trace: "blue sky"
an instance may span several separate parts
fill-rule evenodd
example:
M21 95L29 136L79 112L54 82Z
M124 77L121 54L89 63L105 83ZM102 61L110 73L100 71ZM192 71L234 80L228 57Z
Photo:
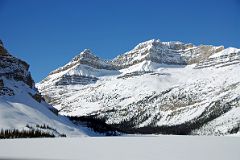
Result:
M34 79L37 83L51 71L65 64L81 51L86 48L90 48L96 55L106 59L110 59L131 49L140 42L155 38L164 41L175 41L190 42L194 44L206 44L230 46L240 48L240 0L20 0L0 0L0 36L9 52L18 57L28 62Z

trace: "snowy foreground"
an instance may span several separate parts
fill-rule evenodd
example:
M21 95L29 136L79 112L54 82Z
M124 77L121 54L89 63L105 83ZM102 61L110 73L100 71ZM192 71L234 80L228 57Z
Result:
M58 138L52 139L48 138L42 139L16 139L0 140L0 159L45 159L49 160L54 159L62 159L101 160L148 160L152 159L157 160L226 160L240 160L240 154L239 150L240 146L240 137L217 137L185 136L159 136L155 137L113 137L91 138Z

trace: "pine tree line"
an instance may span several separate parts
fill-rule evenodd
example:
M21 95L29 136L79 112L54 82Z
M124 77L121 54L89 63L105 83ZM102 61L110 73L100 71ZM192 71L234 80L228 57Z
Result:
M41 125L37 124L36 126L37 128L46 129L50 129L56 131L56 129L54 129L49 126L45 124Z
M66 134L62 134L60 133L55 129L49 126L50 125L42 124L43 125L36 124L36 127L39 128L41 131L41 129L46 130L44 129L49 130L50 130L56 133L58 135L56 136L62 137L66 137ZM35 127L31 126L28 124L27 123L26 127L32 130L36 129L35 128Z
M29 138L46 137L55 137L55 135L50 133L39 131L41 130L23 130L11 129L13 130L7 129L8 130L1 129L0 134L0 139L13 138Z

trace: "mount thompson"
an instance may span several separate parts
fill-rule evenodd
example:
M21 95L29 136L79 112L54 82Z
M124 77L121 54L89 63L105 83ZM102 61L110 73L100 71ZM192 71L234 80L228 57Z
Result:
M89 50L85 50L75 57L67 64L52 72L43 80L36 85L47 101L51 104L63 115L86 120L97 120L119 131L127 133L151 133L174 134L215 135L239 134L240 122L240 78L239 74L240 66L240 50L235 48L225 48L222 46L217 46L203 45L197 46L180 42L162 42L159 40L151 40L139 44L130 51L123 54L110 61L103 60L96 56Z

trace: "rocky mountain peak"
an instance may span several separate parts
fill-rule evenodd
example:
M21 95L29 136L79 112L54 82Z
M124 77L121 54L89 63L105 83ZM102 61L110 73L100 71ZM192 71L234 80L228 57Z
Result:
M95 55L90 49L84 49L80 54L73 58L73 60L69 63L74 64L81 65L85 65L98 69L102 69L113 70L115 69L113 65L112 66L111 62L104 60Z
M0 46L2 46L3 48L3 43L1 39L0 41Z
M138 50L144 48L150 48L159 44L161 44L161 41L158 39L153 39L143 42L139 43L137 46L135 46L133 50Z
M5 48L3 46L2 40L0 43L0 79L4 77L5 78L9 79L13 79L17 81L22 81L31 87L34 87L34 82L29 71L29 66L26 62L19 59L9 54Z
M6 55L8 55L8 52L4 47L3 43L0 39L0 54L1 56Z
M89 55L93 55L92 51L89 49L85 49L79 54L83 56Z
M183 50L188 49L194 47L194 45L190 43L186 43L186 44L182 42L178 41L163 42L162 43L160 39L152 39L147 41L146 41L138 44L133 50L139 50L145 48L145 49L148 48L148 49L151 48L161 47L166 49L179 50Z
M147 60L158 63L173 64L184 65L188 64L197 63L202 60L206 59L213 54L220 51L224 49L222 46L218 47L207 45L202 45L196 46L190 43L185 43L177 41L163 42L162 42L158 39L154 39L147 41L139 44L131 50L117 57L113 60L113 63L118 66L122 66L124 68L141 62L145 60Z
M79 63L83 62L87 60L90 61L94 61L92 60L96 61L101 59L95 55L94 54L90 49L85 49L81 52L79 53L81 54L79 54L73 58L72 62L76 62L77 61Z
M62 67L59 68L49 74L50 75L61 73L60 75L63 76L67 75L71 73L71 75L76 73L78 74L82 68L82 67L86 67L88 68L90 67L96 69L114 70L116 70L115 66L111 64L111 62L104 60L95 55L90 49L85 49L76 56L68 63Z

